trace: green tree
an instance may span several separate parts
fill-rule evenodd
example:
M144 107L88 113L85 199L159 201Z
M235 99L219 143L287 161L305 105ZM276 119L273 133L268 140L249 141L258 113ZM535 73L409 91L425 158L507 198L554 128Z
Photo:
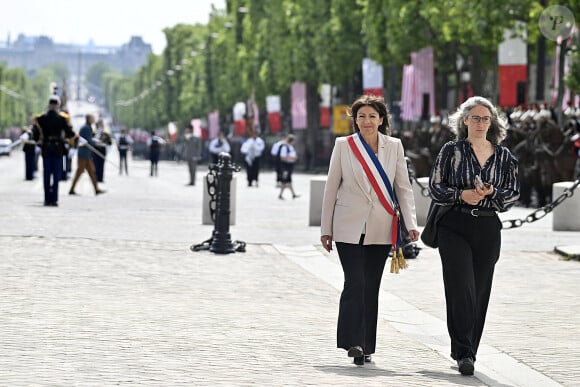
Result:
M85 82L92 95L93 94L102 95L102 84L104 75L112 71L111 67L107 63L100 61L102 62L97 62L88 68L85 74Z

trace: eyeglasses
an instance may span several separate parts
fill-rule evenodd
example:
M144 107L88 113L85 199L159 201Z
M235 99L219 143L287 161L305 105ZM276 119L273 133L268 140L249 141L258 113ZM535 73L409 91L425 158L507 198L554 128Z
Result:
M490 123L492 118L491 116L483 116L471 115L470 117L473 122L478 123L482 122L486 123Z

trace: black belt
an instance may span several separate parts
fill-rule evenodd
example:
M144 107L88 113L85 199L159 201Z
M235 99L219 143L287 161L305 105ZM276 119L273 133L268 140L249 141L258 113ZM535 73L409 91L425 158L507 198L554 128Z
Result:
M490 209L486 209L477 207L473 207L461 205L462 206L458 206L454 207L454 210L459 211L466 214L469 214L474 217L478 217L480 216L487 217L496 216L496 212L494 210Z

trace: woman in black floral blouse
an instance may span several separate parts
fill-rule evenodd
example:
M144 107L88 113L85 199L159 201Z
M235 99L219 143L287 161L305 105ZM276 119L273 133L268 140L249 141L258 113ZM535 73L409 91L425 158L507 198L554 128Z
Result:
M507 148L499 144L506 136L505 122L498 114L492 103L483 97L473 97L465 101L449 119L452 129L456 135L456 139L445 144L441 149L431 172L429 183L431 197L437 204L450 205L454 208L445 214L439 223L438 240L443 272L447 310L447 324L451 342L451 357L457 361L459 370L464 375L473 375L474 364L484 325L491 290L494 268L500 254L501 238L501 223L496 213L505 211L515 203L519 196L518 169L517 161Z

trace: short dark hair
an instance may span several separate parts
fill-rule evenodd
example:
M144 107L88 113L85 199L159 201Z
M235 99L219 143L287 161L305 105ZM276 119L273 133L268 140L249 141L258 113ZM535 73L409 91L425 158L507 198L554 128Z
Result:
M380 118L383 118L383 122L379 126L378 131L386 135L391 135L390 116L387 106L383 98L369 95L364 95L353 102L347 113L351 118L352 126L355 133L360 131L356 122L356 117L358 110L364 106L369 106L376 110Z

